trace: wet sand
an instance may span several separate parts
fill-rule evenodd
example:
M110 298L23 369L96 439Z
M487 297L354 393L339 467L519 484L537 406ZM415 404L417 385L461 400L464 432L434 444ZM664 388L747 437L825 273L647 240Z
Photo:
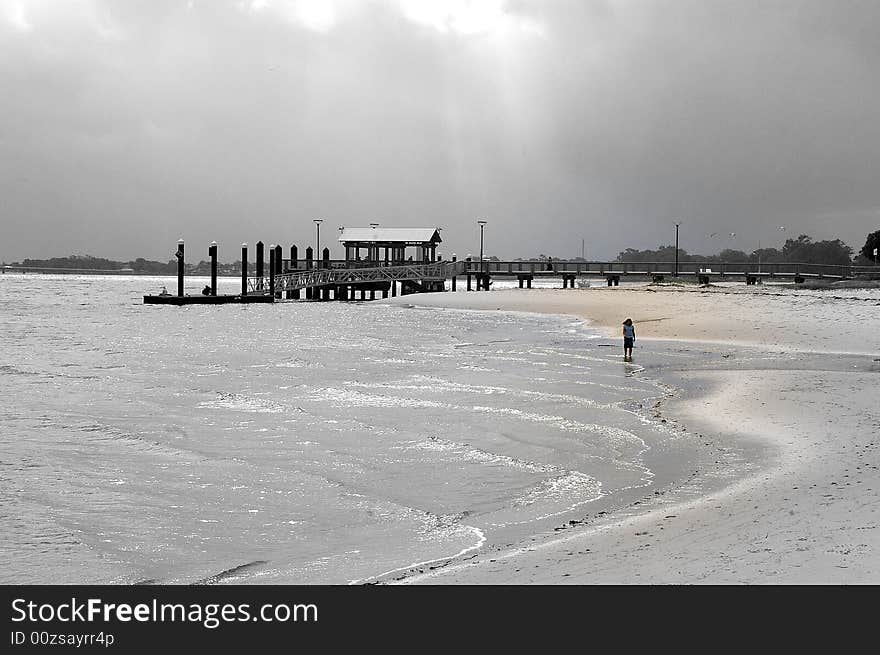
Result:
M793 296L785 292L660 289L506 291L408 296L395 301L469 309L531 311L582 316L616 337L623 314L632 316L646 351L635 350L636 360L647 363L642 374L658 378L677 391L657 409L657 417L718 450L718 466L705 466L677 488L604 515L585 514L582 520L519 544L480 553L470 559L398 576L397 582L441 584L742 583L877 583L880 579L880 458L875 436L880 430L877 396L880 380L880 311L871 296L840 301L820 296ZM720 364L695 367L664 363L664 353L702 348Z

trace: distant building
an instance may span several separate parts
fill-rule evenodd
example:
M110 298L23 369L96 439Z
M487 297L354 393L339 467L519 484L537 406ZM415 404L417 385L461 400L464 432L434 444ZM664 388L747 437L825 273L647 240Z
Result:
M379 263L386 265L402 264L409 261L424 263L436 261L436 247L442 241L439 228L390 228L368 227L366 228L342 228L339 240L345 248L345 259L349 262L357 261Z

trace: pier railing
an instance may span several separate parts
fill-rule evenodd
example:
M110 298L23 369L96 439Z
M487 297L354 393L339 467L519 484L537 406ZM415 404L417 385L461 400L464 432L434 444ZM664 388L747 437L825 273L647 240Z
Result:
M286 272L274 275L274 287L276 292L293 291L314 287L357 284L375 282L412 280L417 281L435 281L444 280L454 275L464 274L465 262L434 262L428 263L382 266L358 267L334 268L316 268ZM253 292L269 291L273 276L265 275L249 278L249 289Z
M465 261L464 274L486 274L498 276L535 275L551 276L556 275L598 276L613 275L662 275L673 276L676 268L674 262L597 262L553 260L549 261L473 261ZM692 276L704 274L740 276L747 275L792 277L790 276L845 278L853 277L862 268L870 270L872 267L857 267L850 265L831 265L790 262L786 263L730 262L678 262L678 276Z

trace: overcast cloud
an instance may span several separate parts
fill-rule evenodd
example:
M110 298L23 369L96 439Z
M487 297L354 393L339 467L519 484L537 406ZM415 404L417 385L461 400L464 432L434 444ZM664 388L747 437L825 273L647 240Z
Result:
M478 251L477 219L487 219L485 252L507 258L544 253L559 257L579 256L583 237L588 258L610 258L627 246L643 248L674 241L674 220L682 221L682 246L692 252L774 245L803 232L820 239L839 237L858 249L869 231L880 229L880 2L849 0L543 0L425 2L417 0L0 0L0 257L6 261L76 253L127 259L139 256L168 260L179 235L196 254L217 239L222 260L234 260L241 241L314 244L314 218L323 218L322 243L336 238L339 225L441 226L446 255Z

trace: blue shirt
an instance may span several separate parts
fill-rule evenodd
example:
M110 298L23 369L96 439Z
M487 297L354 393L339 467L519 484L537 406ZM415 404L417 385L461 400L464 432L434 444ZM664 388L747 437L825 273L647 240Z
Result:
M624 337L630 339L634 339L634 325L624 325L623 328L624 333Z

